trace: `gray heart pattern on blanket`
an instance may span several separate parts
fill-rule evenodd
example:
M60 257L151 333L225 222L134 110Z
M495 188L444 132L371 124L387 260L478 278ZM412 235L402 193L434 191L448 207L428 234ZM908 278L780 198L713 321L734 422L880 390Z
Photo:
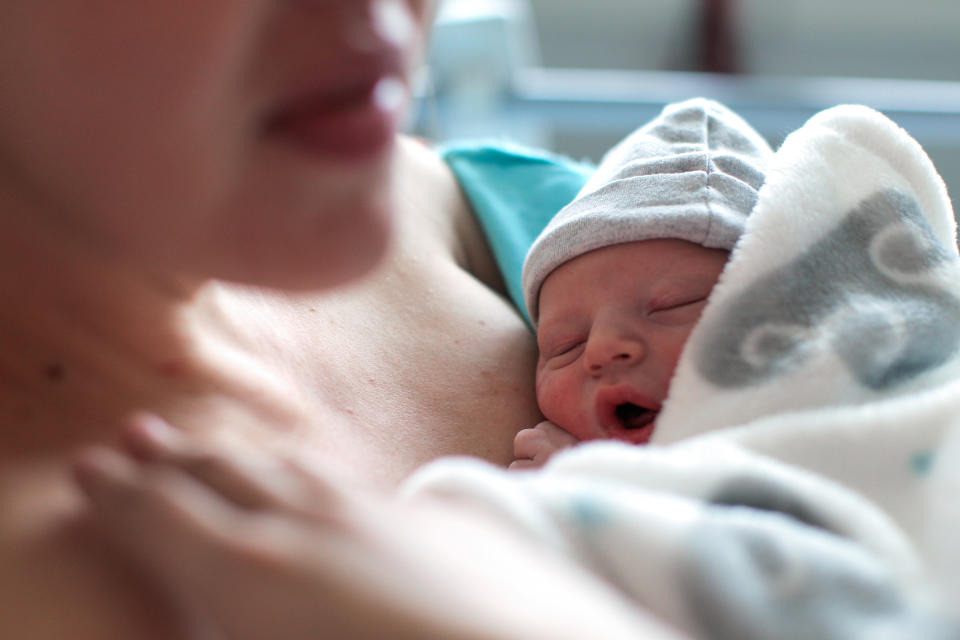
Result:
M718 490L699 525L689 535L689 554L683 557L681 573L692 611L703 637L712 640L848 640L863 638L882 638L892 640L958 640L958 628L949 621L911 601L907 593L899 589L897 580L874 555L831 530L815 508L784 486L759 477L734 477Z
M695 360L702 375L718 386L730 388L754 385L798 369L816 355L832 349L862 384L874 390L888 389L946 362L960 345L960 300L935 284L934 269L955 259L939 242L914 198L897 189L886 189L863 200L846 215L839 226L790 263L762 277L728 304L705 336Z
M692 534L690 553L684 557L681 570L691 612L700 630L697 637L712 640L859 640L867 637L893 640L958 640L958 628L932 611L914 605L882 563L861 548L847 540L803 525L791 525L788 520L726 507L712 512Z

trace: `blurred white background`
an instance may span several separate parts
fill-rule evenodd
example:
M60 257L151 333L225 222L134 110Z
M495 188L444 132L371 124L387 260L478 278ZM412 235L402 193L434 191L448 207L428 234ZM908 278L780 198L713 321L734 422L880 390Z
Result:
M861 102L885 112L921 142L945 179L955 201L960 191L960 0L446 0L440 4L420 109L412 126L415 132L438 141L479 137L507 138L595 162L620 137L655 115L664 103L698 95L715 97L737 110L775 145L816 111L841 102Z

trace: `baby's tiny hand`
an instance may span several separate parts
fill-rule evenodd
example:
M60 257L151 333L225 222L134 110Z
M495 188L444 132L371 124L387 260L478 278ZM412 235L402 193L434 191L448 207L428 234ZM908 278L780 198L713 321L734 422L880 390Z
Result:
M544 465L551 456L558 451L578 443L579 441L576 437L549 421L543 421L532 428L524 429L517 434L514 441L514 452L515 460L509 465L509 469L525 469L538 468Z

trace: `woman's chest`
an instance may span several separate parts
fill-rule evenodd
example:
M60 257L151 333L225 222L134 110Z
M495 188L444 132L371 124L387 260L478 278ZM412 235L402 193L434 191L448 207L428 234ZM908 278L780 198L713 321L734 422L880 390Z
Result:
M508 304L464 272L452 267L431 271L429 280L411 274L388 276L353 291L300 303L296 335L279 351L296 352L293 375L301 381L318 414L327 416L326 424L317 423L312 431L316 452L337 451L339 460L348 460L360 475L395 482L423 463L443 455L470 454L506 465L512 458L512 439L517 431L540 420L535 401L533 380L536 352L532 335Z

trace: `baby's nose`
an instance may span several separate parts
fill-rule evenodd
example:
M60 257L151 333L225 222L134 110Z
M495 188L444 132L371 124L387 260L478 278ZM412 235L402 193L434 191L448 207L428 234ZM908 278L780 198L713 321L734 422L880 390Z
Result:
M646 354L646 346L640 338L618 333L608 333L604 335L591 336L587 343L584 355L584 364L589 374L598 375L608 368L633 365L643 360Z

